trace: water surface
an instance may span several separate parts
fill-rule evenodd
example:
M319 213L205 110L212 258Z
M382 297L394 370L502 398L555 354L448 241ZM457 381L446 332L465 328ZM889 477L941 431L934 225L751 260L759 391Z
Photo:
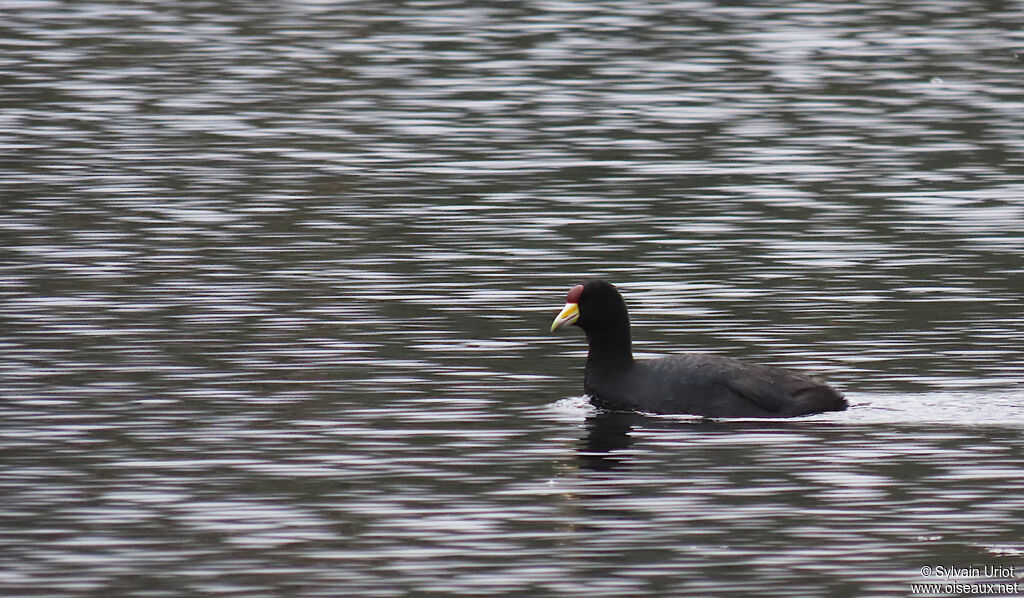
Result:
M274 596L549 595L853 596L909 593L925 566L1008 566L1023 574L1024 326L1021 303L1024 256L1022 44L1024 19L1012 4L939 1L912 8L877 1L839 7L814 2L744 7L704 3L291 2L280 6L209 2L40 2L7 2L0 13L0 488L0 582L4 595ZM849 395L851 410L778 423L598 414L580 396L585 345L577 331L546 333L570 286L593 275L615 281L629 302L636 351L645 356L689 350L724 354L822 375Z

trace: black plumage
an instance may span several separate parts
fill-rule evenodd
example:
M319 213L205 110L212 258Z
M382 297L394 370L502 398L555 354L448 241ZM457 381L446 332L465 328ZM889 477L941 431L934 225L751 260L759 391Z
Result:
M570 290L566 306L553 323L552 330L574 323L585 331L589 345L583 387L595 406L611 410L674 414L682 413L713 417L788 417L846 409L847 402L838 391L816 379L782 369L758 365L731 358L708 354L680 354L653 360L635 360L632 355L629 319L625 303L617 289L609 282L594 280Z

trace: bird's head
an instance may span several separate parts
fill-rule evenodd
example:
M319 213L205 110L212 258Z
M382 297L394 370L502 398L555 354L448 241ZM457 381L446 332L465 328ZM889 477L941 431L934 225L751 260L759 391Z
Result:
M567 294L566 303L551 325L551 331L570 325L577 325L586 331L627 317L625 303L619 292L615 286L603 280L592 280L583 284L572 287Z

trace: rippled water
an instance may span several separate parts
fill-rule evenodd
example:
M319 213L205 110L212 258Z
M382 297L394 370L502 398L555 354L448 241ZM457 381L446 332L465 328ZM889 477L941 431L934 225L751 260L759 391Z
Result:
M24 0L0 6L0 547L0 587L6 595L272 596L535 595L907 595L925 566L1008 566L1024 577L1024 353L1024 265L1024 12L1002 2L723 5L701 2L380 3L60 2ZM616 281L630 306L638 352L710 351L820 374L848 393L851 410L782 423L595 414L579 396L585 347L578 333L546 334L569 286L590 275Z

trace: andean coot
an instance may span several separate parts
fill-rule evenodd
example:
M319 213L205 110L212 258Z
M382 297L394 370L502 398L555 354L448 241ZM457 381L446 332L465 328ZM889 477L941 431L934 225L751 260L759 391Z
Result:
M585 331L589 346L584 378L584 389L596 407L613 410L674 414L682 413L713 417L787 417L847 409L847 402L838 391L815 379L782 369L751 364L732 358L707 354L682 354L651 360L634 361L631 348L630 324L624 300L614 285L602 280L595 280L573 287L568 293L566 305L552 323L551 331L574 323Z

